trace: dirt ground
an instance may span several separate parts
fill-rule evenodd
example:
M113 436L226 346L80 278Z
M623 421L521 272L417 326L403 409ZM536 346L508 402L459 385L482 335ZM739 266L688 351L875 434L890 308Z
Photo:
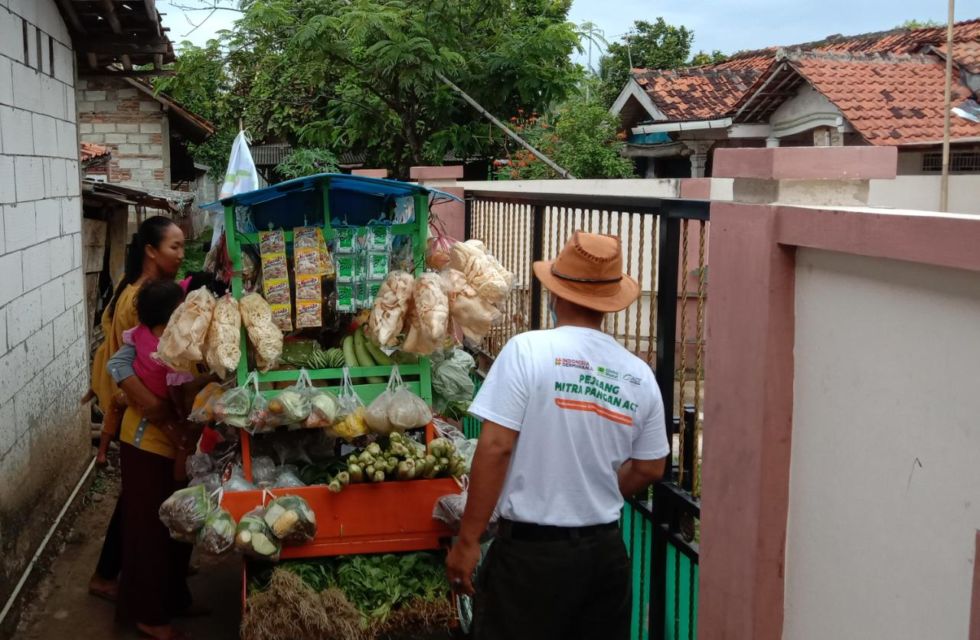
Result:
M102 640L111 639L128 640L142 637L136 630L116 626L114 620L114 605L88 595L87 584L96 564L106 528L118 494L118 474L112 468L97 473L87 492L76 498L80 503L73 521L62 524L60 534L53 539L47 553L53 556L49 563L43 563L33 587L28 593L21 595L21 619L14 638L28 640ZM237 640L240 617L241 570L240 557L232 556L219 562L205 558L193 560L199 568L198 574L189 579L195 601L214 609L210 616L176 621L177 625L198 640Z

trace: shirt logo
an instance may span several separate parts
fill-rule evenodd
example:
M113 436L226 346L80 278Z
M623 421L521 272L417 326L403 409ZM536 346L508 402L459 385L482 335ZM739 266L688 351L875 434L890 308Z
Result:
M619 373L612 369L605 367L599 366L596 371L599 375L608 379L615 380L619 380Z
M590 371L592 370L591 364L588 361L563 358L558 357L555 361L556 366L571 368L575 368Z
M637 377L630 374L624 374L623 380L631 383L637 386L641 385L641 380Z

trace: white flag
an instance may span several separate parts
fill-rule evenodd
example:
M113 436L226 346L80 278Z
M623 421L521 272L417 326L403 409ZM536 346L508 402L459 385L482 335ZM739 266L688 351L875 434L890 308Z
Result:
M225 179L219 194L219 200L260 188L258 173L249 150L245 131L240 131L234 140ZM212 240L212 247L217 243L224 231L224 214L223 210L214 214L213 219L213 226L214 232Z

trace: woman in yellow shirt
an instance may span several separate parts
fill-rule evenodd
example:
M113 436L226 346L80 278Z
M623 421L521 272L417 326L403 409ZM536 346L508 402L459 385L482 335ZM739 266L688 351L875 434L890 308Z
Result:
M155 216L144 221L133 238L127 256L125 273L103 318L105 340L93 358L92 387L102 407L110 407L117 390L121 388L128 400L120 434L122 491L106 537L96 574L89 589L110 598L117 597L119 617L136 623L140 631L151 637L165 640L184 637L169 624L171 618L185 611L191 603L185 577L192 547L171 540L158 515L159 506L176 488L174 461L178 447L158 426L178 423L170 404L156 397L134 376L110 370L112 357L122 345L122 333L138 324L135 307L136 295L144 281L175 278L184 257L184 235L171 219ZM121 577L117 588L115 581L121 567Z

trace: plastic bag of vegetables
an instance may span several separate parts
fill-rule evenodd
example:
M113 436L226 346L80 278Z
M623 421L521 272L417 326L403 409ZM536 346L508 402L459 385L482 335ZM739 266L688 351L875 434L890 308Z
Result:
M214 416L217 421L232 427L246 428L250 426L249 418L251 409L258 387L257 374L253 372L249 374L244 384L225 393L214 402Z
M180 541L194 543L211 510L211 505L207 489L201 484L176 491L162 503L159 509L159 518L169 531L172 538Z
M310 410L309 415L305 421L304 426L311 429L324 428L331 426L337 418L339 407L338 399L329 391L325 389L314 387L310 387L308 391L308 398L310 405Z
M267 510L263 507L258 507L243 515L235 530L235 549L248 557L275 562L279 560L281 549L281 544L265 521L264 516Z
M432 377L433 407L439 413L448 417L458 418L461 412L454 409L461 407L464 411L472 400L475 392L475 387L471 375L476 366L473 358L465 351L461 349L454 349L448 353L444 359L440 360L433 358L433 373Z
M286 544L302 544L310 541L314 538L316 531L316 521L315 514L304 499L299 496L289 495L274 499L267 506L263 517L265 522L277 539Z
M257 488L254 484L245 479L241 466L235 465L232 469L230 477L222 485L222 489L227 492L248 491Z
M366 412L363 403L352 385L348 366L343 368L343 383L341 392L338 398L339 408L339 420L330 428L333 434L349 442L369 432L365 419Z
M280 426L302 423L309 417L311 406L309 394L309 390L312 386L306 369L302 369L295 384L282 390L267 402L266 407L268 414L265 420L264 428L272 428Z
M227 390L222 384L213 382L206 385L195 397L188 419L194 422L201 423L213 422L216 418L215 411L218 403Z
M387 435L392 432L393 427L388 416L390 406L396 391L403 385L398 366L394 366L390 375L386 390L377 396L366 409L365 416L365 421L369 429L374 433L381 435Z
M236 526L235 520L227 510L219 507L210 512L204 523L198 538L198 543L205 552L214 555L222 555L231 549L235 542Z
M396 391L391 400L388 411L388 417L393 429L402 431L425 426L432 420L432 413L430 409L422 399L411 391L407 386L403 386Z

